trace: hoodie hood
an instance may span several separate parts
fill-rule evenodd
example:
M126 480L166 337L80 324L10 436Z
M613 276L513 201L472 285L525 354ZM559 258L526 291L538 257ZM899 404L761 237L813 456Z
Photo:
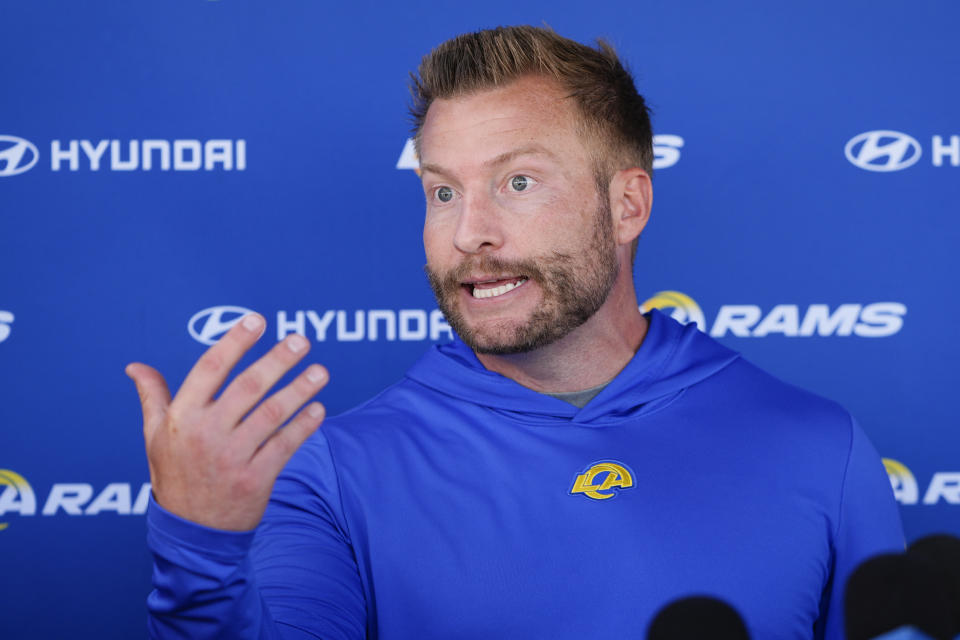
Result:
M638 351L624 369L595 397L581 409L559 399L531 390L498 373L487 370L469 347L460 340L434 347L410 368L406 375L409 379L446 395L527 421L575 423L581 426L602 426L635 417L659 406L684 390L721 370L739 357L737 353L723 346L697 329L694 324L682 325L657 310L644 314L649 323L648 331Z

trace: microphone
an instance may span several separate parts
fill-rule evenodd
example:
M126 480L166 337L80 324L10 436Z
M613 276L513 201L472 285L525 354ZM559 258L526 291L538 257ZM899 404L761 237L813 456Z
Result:
M844 603L846 640L871 640L888 632L899 631L911 626L935 640L950 640L954 637L948 582L944 574L921 558L904 554L882 554L867 560L854 571L847 582Z
M745 624L740 615L729 605L717 599L706 596L692 596L676 600L661 609L652 622L647 631L647 640L750 640Z
M919 539L910 544L907 550L907 555L921 558L929 564L935 567L945 575L950 586L949 594L953 619L953 633L960 636L960 538L947 534L934 534Z

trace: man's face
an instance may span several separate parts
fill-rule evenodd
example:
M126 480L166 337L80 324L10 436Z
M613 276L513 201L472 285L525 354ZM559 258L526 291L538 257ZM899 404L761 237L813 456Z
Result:
M617 277L618 269L608 198L598 192L589 152L577 132L574 106L551 80L528 76L505 87L450 100L436 100L428 111L421 138L422 179L427 201L424 237L428 276L439 305L454 330L475 352L492 354L521 353L549 344L575 330L602 306Z

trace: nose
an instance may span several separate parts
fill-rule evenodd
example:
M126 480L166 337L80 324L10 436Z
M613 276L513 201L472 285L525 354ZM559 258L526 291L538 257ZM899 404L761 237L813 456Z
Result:
M463 253L472 254L480 253L497 249L503 245L504 237L500 216L493 202L483 194L464 197L460 210L454 240L455 247Z

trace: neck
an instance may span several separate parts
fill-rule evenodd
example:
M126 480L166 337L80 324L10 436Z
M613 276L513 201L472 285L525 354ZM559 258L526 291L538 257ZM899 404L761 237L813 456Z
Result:
M560 340L530 352L504 355L476 354L485 367L538 392L553 393L585 390L609 382L622 370L633 357L642 342L647 330L647 320L639 311L631 276L619 278L604 305L585 323Z

